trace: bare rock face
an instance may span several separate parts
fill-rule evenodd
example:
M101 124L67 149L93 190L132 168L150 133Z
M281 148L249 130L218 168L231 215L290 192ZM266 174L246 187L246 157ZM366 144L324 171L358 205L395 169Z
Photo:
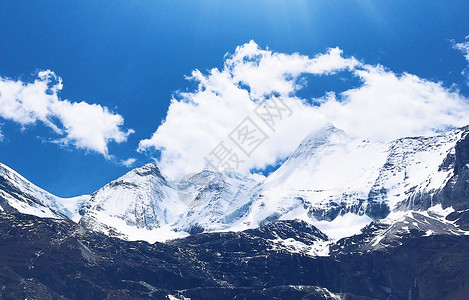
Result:
M130 242L91 232L68 220L46 219L15 213L0 213L0 297L7 299L29 298L50 299L181 299L185 298L199 299L387 299L464 299L469 285L469 235L448 234L450 228L443 229L439 234L425 236L429 226L435 230L439 225L428 217L412 216L412 221L418 224L405 235L408 218L392 224L370 225L361 234L334 242L317 229L301 221L279 221L260 228L241 232L203 233L165 243ZM329 242L329 255L319 256L297 250L302 244L310 247ZM290 243L280 247L274 247L280 240ZM373 238L383 236L378 246ZM295 241L297 249L290 247Z

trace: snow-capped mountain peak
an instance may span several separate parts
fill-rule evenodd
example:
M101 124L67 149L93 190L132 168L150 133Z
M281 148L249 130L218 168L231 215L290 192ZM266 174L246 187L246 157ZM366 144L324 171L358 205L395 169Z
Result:
M108 234L128 239L145 239L150 241L163 240L206 230L220 230L230 226L230 220L240 216L239 210L250 200L251 190L258 185L257 181L249 177L232 172L216 172L205 170L188 178L177 182L168 180L161 174L156 165L152 163L130 171L121 177L111 182L91 195L90 200L82 210L83 216L79 223L85 227Z
M322 130L308 136L282 166L269 176L263 185L262 196L254 206L251 212L252 218L262 215L267 220L277 219L286 215L290 218L298 218L309 222L325 220L331 221L339 215L351 212L361 215L365 213L368 193L373 185L381 167L386 160L388 148L387 144L357 139L347 135L343 131L332 126L327 126Z
M110 234L114 232L125 237L132 233L133 229L139 230L141 229L150 231L172 223L176 221L180 212L184 210L185 206L183 202L179 199L178 194L161 174L155 163L150 163L130 171L121 177L109 183L92 194L90 199L82 211L83 216L80 222L83 226Z

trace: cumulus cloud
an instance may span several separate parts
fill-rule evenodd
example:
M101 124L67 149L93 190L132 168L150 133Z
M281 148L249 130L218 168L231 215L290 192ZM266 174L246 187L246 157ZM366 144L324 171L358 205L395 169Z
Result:
M372 66L366 65L362 68L354 71L354 75L359 77L363 84L355 89L351 89L341 93L339 102L334 94L329 94L326 101L318 110L337 127L343 129L350 134L370 139L386 141L408 136L429 135L442 131L469 124L469 104L468 99L453 91L443 87L441 83L430 82L411 74L406 73L399 75L381 66Z
M304 104L302 100L295 97L293 93L300 88L299 76L304 73L315 74L327 74L353 67L359 63L354 59L343 58L340 49L334 48L313 58L297 54L288 55L260 49L253 41L237 48L234 54L226 58L223 70L213 69L206 75L195 69L190 78L198 83L198 89L193 92L180 94L180 99L172 99L165 121L149 139L142 140L139 145L140 152L151 147L161 151L160 167L164 173L172 177L199 171L207 165L205 159L220 142L234 151L239 151L228 136L247 116L252 119L269 137L249 156L238 153L239 159L244 161L237 171L247 172L252 168L262 168L289 154L307 133L324 121L314 108ZM275 128L275 134L254 113L256 106L265 100L274 98L285 103L294 113L291 117L285 118Z
M85 102L72 102L60 99L57 93L63 88L62 79L50 70L38 72L37 78L34 82L26 83L19 80L13 80L0 77L0 117L17 123L24 127L40 122L51 128L58 136L57 141L63 144L68 144L80 148L97 152L109 158L108 143L112 141L119 143L127 140L128 135L134 130L124 131L121 127L124 122L123 116L113 113L106 107L96 104L89 104Z
M173 178L201 170L206 167L213 168L213 158L233 158L228 167L236 166L238 172L247 173L253 169L260 169L275 163L289 155L307 134L322 127L327 123L331 123L352 135L365 138L386 141L404 136L427 135L454 127L469 124L469 108L468 99L438 83L428 81L411 74L397 74L380 66L367 65L353 57L344 57L341 48L332 48L311 58L306 55L277 53L267 49L261 49L252 41L237 48L233 55L227 55L222 69L211 69L206 75L196 69L189 78L198 84L198 88L192 92L181 93L178 98L172 99L165 120L150 138L140 141L139 151L154 149L160 151L159 165L163 172ZM339 71L346 72L359 79L361 85L338 94L331 91L319 99L301 99L296 93L305 86L304 74L319 76L332 76ZM281 117L276 118L262 113L268 106ZM246 133L257 129L258 134L248 139ZM246 151L241 148L251 143L253 151ZM242 137L244 144L235 139Z
M250 97L256 99L264 95L274 92L284 95L288 95L302 87L301 82L296 82L300 74L315 74L317 75L330 74L347 68L351 69L360 63L353 58L342 58L342 51L338 48L330 48L325 54L321 54L312 59L306 56L295 53L290 55L281 53L275 53L269 50L265 50L259 49L258 45L253 41L250 42L237 48L234 55L228 58L225 62L225 67L222 72L230 76L231 81L235 84L245 84L249 86L250 90ZM197 72L197 79L202 80L200 72ZM201 81L202 84L206 83Z

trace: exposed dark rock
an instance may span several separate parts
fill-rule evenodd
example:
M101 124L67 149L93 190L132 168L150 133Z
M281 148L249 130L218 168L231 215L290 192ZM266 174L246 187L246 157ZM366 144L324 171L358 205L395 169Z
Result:
M170 295L195 299L332 299L333 295L339 295L344 299L408 299L409 295L414 299L464 299L469 292L469 236L439 235L426 236L416 233L407 238L383 248L358 252L341 250L341 245L366 244L366 239L386 228L382 224L374 223L366 228L363 234L342 240L331 248L331 256L315 257L286 251L272 249L272 239L292 238L306 244L327 240L326 236L314 227L298 221L283 221L274 223L262 228L242 232L204 233L165 243L129 242L89 232L71 221L39 218L26 215L1 213L0 218L0 298L11 299L27 298L48 299L163 299Z
M469 209L469 126L467 126L463 137L456 145L453 165L454 167L454 172L453 176L448 183L437 195L438 201L443 204L444 207L452 206L455 210Z
M274 223L271 223L265 226L254 229L246 230L245 233L251 234L261 238L270 239L274 239L278 238L285 239L292 238L298 241L302 242L306 244L311 244L319 240L323 240L326 241L330 239L327 236L315 227L303 221L297 220L286 220L284 221L278 221Z
M330 293L330 292L322 288L313 286L293 286L280 286L264 288L236 287L229 288L225 287L217 287L197 288L180 292L180 296L188 297L192 299L204 299L208 300L231 299L250 299L254 300L287 299L321 300L334 300L338 298ZM341 294L341 299L348 300L367 300L373 298L355 296L350 294Z
M450 221L455 221L454 223L459 226L459 228L463 229L464 230L469 230L469 209L465 209L467 210L457 211L452 213L447 216L446 219Z

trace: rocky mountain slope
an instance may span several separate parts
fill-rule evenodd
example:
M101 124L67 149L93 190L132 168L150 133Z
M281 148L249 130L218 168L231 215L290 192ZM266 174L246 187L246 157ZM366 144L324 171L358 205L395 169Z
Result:
M302 221L278 221L260 228L237 232L202 233L164 243L130 242L89 231L72 221L38 217L15 213L0 213L0 298L9 299L236 299L464 299L469 292L469 272L466 266L469 262L469 236L460 234L428 234L417 226L411 228L411 236L396 242L381 240L379 245L373 241L373 228L377 227L380 234L390 230L403 232L407 230L405 220L388 225L372 224L359 235L329 243L330 253L318 256L302 249L302 244L311 247L329 242L327 236L312 226Z

